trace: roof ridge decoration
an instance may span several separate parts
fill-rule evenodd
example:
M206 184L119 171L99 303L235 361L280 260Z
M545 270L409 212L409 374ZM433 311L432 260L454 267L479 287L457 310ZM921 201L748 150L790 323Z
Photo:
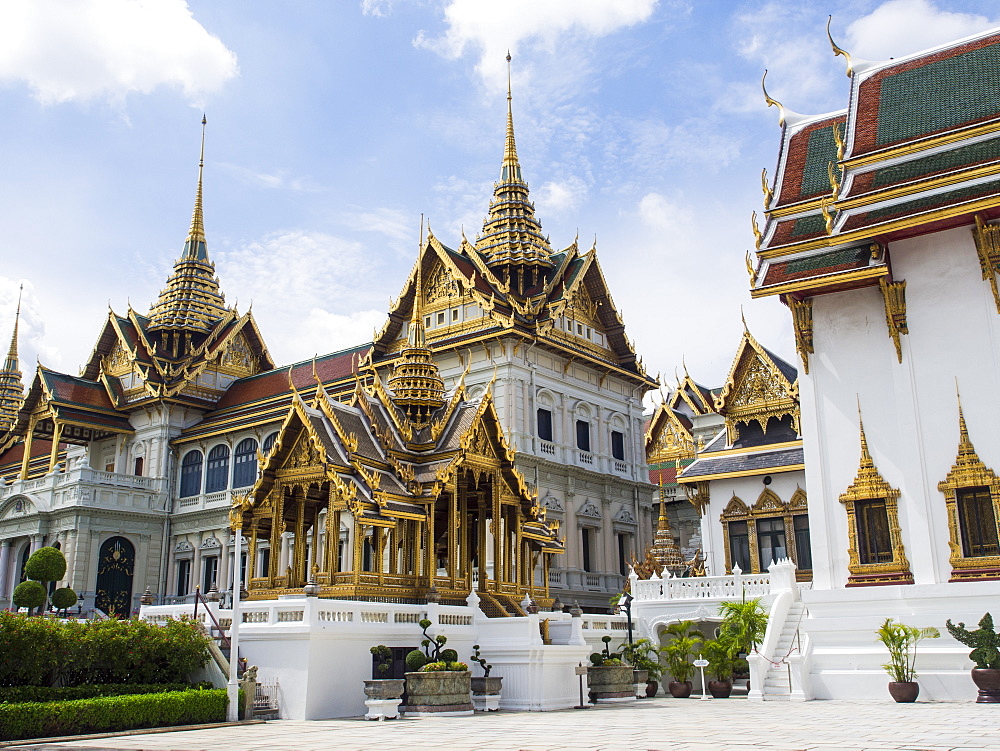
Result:
M502 269L503 281L520 296L527 296L528 291L536 288L545 271L553 266L549 256L554 254L547 238L543 236L540 222L534 217L534 207L529 198L528 185L523 179L517 154L513 123L510 63L511 57L509 51L506 58L508 65L507 112L504 150L499 181L495 183L493 196L482 231L475 243L475 250L482 255L491 268Z
M3 367L0 371L0 433L13 427L17 420L17 416L24 400L24 387L21 372L19 368L18 343L19 321L23 290L23 282L19 288L18 300L10 345Z
M846 74L848 78L852 78L854 69L851 55L846 51L839 47L834 41L831 33L832 15L829 15L826 30L827 34L834 56L843 56L846 61Z
M983 280L988 282L996 305L998 314L1000 314L1000 289L998 291L997 274L1000 269L1000 226L986 223L981 215L977 214L975 218L976 224L973 231L978 256L980 262Z
M209 259L204 227L203 206L203 177L205 132L207 120L203 115L202 124L202 136L197 187L191 223L181 256L174 266L174 271L149 313L149 331L172 331L199 334L208 333L219 319L227 312L224 296L220 291L218 279L215 275L215 266ZM178 350L178 343L174 342L173 348Z
M859 402L858 412L861 453L858 470L853 482L838 498L846 506L848 517L849 541L849 575L847 587L895 583L913 583L913 579L905 553L898 517L898 500L901 494L900 490L889 485L875 465L869 450ZM868 501L883 501L892 555L891 561L861 563L857 515L857 503Z
M970 438L959 394L957 395L960 436L956 459L943 481L938 483L937 489L944 494L948 516L950 554L949 559L953 569L951 581L986 579L995 579L1000 572L1000 555L983 555L986 551L969 549L964 538L965 528L958 502L959 491L980 488L987 490L995 519L1000 505L1000 477L980 459Z

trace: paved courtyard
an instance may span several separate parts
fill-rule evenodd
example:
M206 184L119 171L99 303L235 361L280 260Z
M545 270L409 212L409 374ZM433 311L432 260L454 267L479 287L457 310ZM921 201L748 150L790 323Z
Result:
M719 751L725 749L791 749L837 751L842 749L964 751L976 749L1000 749L1000 706L965 703L918 703L819 701L804 703L750 703L742 699L699 701L660 697L631 704L545 713L504 712L460 718L414 718L380 723L354 719L305 722L278 721L246 726L126 736L58 743L36 743L18 748L73 751L105 749L166 749L180 751L204 751L364 749L421 751L425 749L528 749L535 750L576 749L670 749L674 751Z

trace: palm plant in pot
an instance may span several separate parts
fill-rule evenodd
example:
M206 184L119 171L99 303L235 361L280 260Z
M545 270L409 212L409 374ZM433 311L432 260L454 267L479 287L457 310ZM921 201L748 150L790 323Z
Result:
M636 683L646 683L645 694L647 698L655 696L659 687L658 680L663 670L658 657L659 651L649 638L639 638L632 644L626 644L622 646L621 651L622 658L632 666L637 677L633 676ZM641 673L646 673L643 679Z
M941 635L936 627L919 628L895 622L890 618L886 618L881 627L875 632L878 639L888 650L890 657L889 662L882 665L892 679L888 685L889 693L896 702L901 703L914 702L919 694L919 685L916 681L915 662L917 643L926 638L937 638Z
M710 677L707 688L714 698L728 698L732 695L733 677L738 661L736 654L738 648L733 638L726 634L720 634L718 638L705 640L701 648L701 656L708 661L707 671Z
M671 641L660 649L665 661L667 670L674 680L668 683L667 688L673 698L687 698L691 695L693 688L691 680L695 670L692 659L702 640L701 635L692 621L683 621L668 625L663 632L673 637Z
M971 672L973 680L979 690L976 703L1000 703L1000 634L995 631L991 614L987 612L979 622L979 629L968 630L962 621L956 626L948 619L945 624L948 631L957 641L973 648L969 656L975 665Z
M747 600L745 596L739 601L720 602L719 613L722 618L719 628L719 634L732 639L736 661L735 673L747 674L748 666L745 659L763 640L766 633L768 617L762 603L762 598L752 598Z

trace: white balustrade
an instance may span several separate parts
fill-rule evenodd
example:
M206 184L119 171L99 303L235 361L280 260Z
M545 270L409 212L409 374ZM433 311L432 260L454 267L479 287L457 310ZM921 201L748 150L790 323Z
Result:
M727 576L672 578L653 578L645 580L632 579L632 593L635 601L690 600L714 600L737 599L744 597L758 597L767 595L771 592L770 574L753 574L749 575L735 574Z

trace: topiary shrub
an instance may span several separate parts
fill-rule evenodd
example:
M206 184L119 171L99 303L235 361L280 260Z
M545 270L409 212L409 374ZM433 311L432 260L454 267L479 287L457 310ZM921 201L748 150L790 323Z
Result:
M37 608L41 607L45 604L46 596L46 592L44 586L38 582L29 580L22 582L15 587L12 596L13 602L16 607Z
M50 582L59 581L64 577L67 567L65 556L61 551L53 547L48 546L40 548L30 555L24 569L25 577L40 582Z
M51 600L52 606L59 610L66 610L76 605L78 601L78 596L72 588L64 587L55 590L52 595Z
M423 652L419 649L414 649L407 654L405 660L408 672L416 672L421 670L429 661Z
M441 651L440 656L440 660L446 662L454 662L458 661L458 654L456 650L450 648Z

